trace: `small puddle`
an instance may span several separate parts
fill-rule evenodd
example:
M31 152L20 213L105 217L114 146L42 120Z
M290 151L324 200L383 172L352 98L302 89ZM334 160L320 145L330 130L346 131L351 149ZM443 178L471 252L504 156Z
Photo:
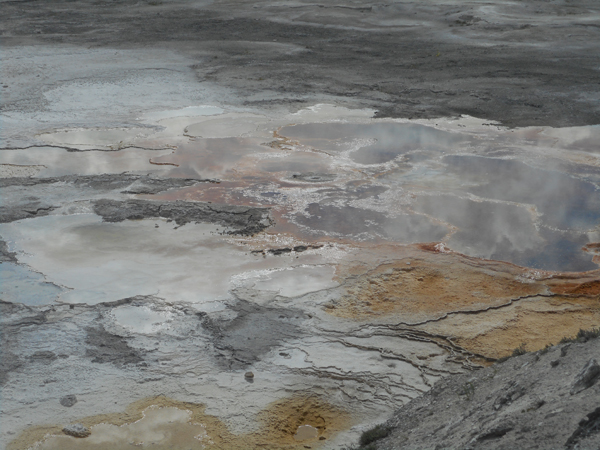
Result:
M309 266L305 267L295 267L283 270L262 271L253 276L251 273L247 274L243 274L244 278L239 281L240 286L254 289L262 291L271 291L276 293L281 296L290 298L302 296L308 293L331 288L338 286L338 283L332 281L335 274L335 269L331 266Z
M19 177L24 176L51 177L67 175L84 175L119 174L125 172L138 173L164 172L169 169L150 164L150 159L172 154L172 150L148 150L132 148L128 148L117 151L99 151L69 152L62 148L48 147L36 147L26 149L10 150L4 150L0 152L0 163L3 169L0 173L4 173L4 177Z
M46 305L54 302L64 290L60 287L54 284L47 282L42 274L29 270L24 266L6 262L0 263L0 293L2 300L14 303L21 303L29 306Z
M211 138L220 138L237 137L252 136L260 133L260 128L268 123L268 119L260 115L242 115L232 113L224 114L217 118L207 120L189 125L185 130L185 134L192 137ZM266 138L266 132L263 132Z
M135 145L136 141L146 138L155 131L151 128L122 128L82 129L84 128L55 131L38 135L39 138L49 144L79 147L83 149L99 148L109 150L119 150L126 147Z
M427 217L418 215L400 214L389 216L381 212L350 206L341 207L330 205L321 205L317 203L310 203L302 214L297 214L293 221L312 230L340 237L350 237L358 241L389 240L405 243L430 242L440 240L449 232L448 227L434 223Z
M479 197L536 206L544 224L561 229L574 229L585 230L595 227L600 220L600 192L594 184L576 178L564 173L553 170L545 170L532 167L520 161L472 156L448 156L443 159L449 172L455 174L465 182L477 184L465 190Z
M238 173L246 168L247 171L255 171L253 158L259 153L271 153L275 151L260 144L264 141L253 138L233 138L205 139L194 140L188 143L182 144L171 154L157 157L150 159L153 164L163 165L167 164L173 166L167 175L173 177L191 177L229 179L237 177Z
M291 172L295 173L318 172L328 172L332 161L330 156L311 152L299 152L295 153L285 153L277 158L271 158L260 161L257 167L261 170L272 173L277 172Z
M218 107L207 105L201 105L199 106L191 106L174 110L164 110L146 113L142 117L142 119L158 121L171 118L182 117L210 116L224 113L223 109Z
M309 425L303 425L298 427L297 433L293 436L296 441L303 441L311 439L314 439L318 437L318 429Z
M285 127L279 131L280 135L297 140L302 144L316 148L323 151L334 153L351 150L351 159L355 162L361 164L381 164L392 160L401 155L415 151L433 151L438 152L451 149L459 143L466 141L466 137L462 135L439 130L428 126L413 124L384 123L376 124L334 124L314 123L312 124L298 125Z
M174 314L168 311L157 311L145 306L121 306L112 310L112 313L116 319L117 323L130 331L142 334L150 334L155 333L164 329L168 326L168 322L173 321Z
M143 418L133 423L118 426L107 423L101 423L90 427L91 435L84 439L63 435L58 435L50 437L36 447L42 450L99 449L112 449L117 450L138 447L193 449L200 449L204 447L201 442L212 443L204 424L191 422L192 412L172 407L150 407L143 412Z

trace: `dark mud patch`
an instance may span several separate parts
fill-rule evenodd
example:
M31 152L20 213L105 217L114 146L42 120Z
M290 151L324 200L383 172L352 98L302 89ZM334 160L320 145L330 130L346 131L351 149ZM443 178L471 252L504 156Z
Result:
M22 360L15 354L6 349L3 341L2 344L2 349L0 349L0 386L5 384L9 378L9 374L20 368L24 364Z
M11 262L15 263L17 262L16 253L9 250L8 247L7 243L3 240L0 239L0 262Z
M21 356L19 351L16 348L16 337L21 327L27 327L33 325L39 325L47 321L44 313L32 314L33 310L23 305L7 302L0 299L0 386L5 384L9 379L9 375L23 366L26 362Z
M292 247L287 247L272 249L254 250L250 253L257 254L264 254L262 255L270 254L276 256L287 254L291 254L292 252L299 253L303 252L310 249L318 249L323 247L323 245L299 245Z
M47 215L54 210L58 208L57 206L52 206L39 201L29 201L23 204L10 206L4 206L0 207L0 223L6 223L20 220L28 218L33 218Z
M120 366L128 364L136 364L143 361L141 353L137 350L129 346L125 338L107 332L104 328L89 327L85 329L87 333L86 342L90 347L86 351L86 356L90 357L94 363L111 363Z
M203 182L215 182L211 179L183 178L171 178L161 179L148 176L124 174L103 174L85 176L71 175L56 177L40 178L20 177L6 178L0 179L0 188L15 186L23 186L50 185L60 183L68 184L78 188L89 188L104 191L109 191L121 189L123 193L134 194L155 194L170 189L191 186Z
M158 47L166 42L178 50L193 55L198 62L191 66L200 80L217 81L239 91L240 102L257 107L319 102L326 96L356 99L379 110L376 117L440 117L464 114L499 121L511 126L547 125L558 126L598 124L600 117L595 101L598 95L597 72L597 20L594 16L596 2L582 0L567 4L548 2L499 4L508 13L482 12L474 4L441 3L424 5L420 3L374 4L359 12L353 8L324 8L321 4L305 5L301 15L288 5L259 5L239 3L233 8L217 3L202 6L164 3L159 7L125 0L107 8L95 2L78 2L75 9L70 2L3 2L4 38L6 46L42 44L113 48L125 42L133 48L143 46ZM31 107L43 101L43 91L28 91L7 104L6 111ZM248 51L248 43L269 43L275 40L285 51ZM286 45L292 45L304 51L289 52Z
M53 211L59 208L50 198L59 195L63 195L65 186L74 190L79 196L83 190L89 189L101 192L118 191L125 194L156 194L171 189L192 186L198 183L212 180L174 178L160 179L144 176L121 174L104 174L106 175L82 176L70 176L43 178L36 178L20 177L0 179L0 189L5 189L3 199L4 205L0 206L0 223L7 223L24 219L33 218L49 215ZM36 197L31 188L41 186L41 190L36 192Z
M288 339L294 339L301 336L300 324L307 316L299 310L266 307L243 300L239 300L230 308L238 314L235 319L229 321L217 318L212 318L204 313L200 315L204 328L214 336L215 340L214 346L217 352L217 359L224 366L231 370L243 369L260 360L261 356Z
M136 220L159 217L175 221L177 225L184 225L188 223L209 223L218 224L231 229L228 233L233 234L252 235L262 231L272 224L269 214L269 210L265 208L256 208L199 202L187 202L183 201L169 202L156 202L145 200L132 200L120 201L104 199L94 202L94 212L103 218L107 222L120 222L126 220Z

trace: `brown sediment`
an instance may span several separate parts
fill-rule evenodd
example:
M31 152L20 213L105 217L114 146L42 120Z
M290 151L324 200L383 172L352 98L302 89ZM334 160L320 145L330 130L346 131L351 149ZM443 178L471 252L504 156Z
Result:
M538 297L517 302L506 307L481 313L465 315L458 314L436 323L429 323L421 327L429 332L447 335L457 344L469 351L492 358L498 358L510 355L515 349L523 344L527 351L536 351L550 344L557 344L562 338L576 335L579 330L595 327L600 323L600 304L597 300L584 297L577 298L557 296L548 298Z
M577 273L551 273L519 267L514 264L468 257L454 252L441 253L437 244L419 244L397 248L395 253L400 260L377 262L376 253L384 251L391 255L389 246L366 248L354 262L338 269L339 281L344 284L344 295L324 306L327 313L352 320L412 325L429 333L447 337L466 350L475 354L494 359L509 355L524 342L527 350L538 350L549 344L557 344L564 336L573 336L581 329L597 327L600 322L600 271Z
M284 448L288 449L302 448L306 445L313 447L318 446L319 442L325 443L338 432L348 428L352 425L351 415L345 411L315 396L301 396L288 399L283 399L273 403L258 416L263 424L263 429L254 435L254 442L261 448L270 448L275 449ZM301 425L310 425L318 430L318 439L310 440L299 442L293 438Z
M582 250L587 252L594 253L600 252L600 243L589 243L582 247Z
M593 280L591 281L586 281L579 283L565 283L558 285L552 287L552 292L559 294L585 296L594 296L596 297L600 295L600 280Z
M291 123L280 127L272 132L274 140L269 143L269 146L285 151L285 150L289 150L290 147L297 147L301 145L299 140L294 140L288 137L281 134L280 133L284 128L293 126L297 125L295 123Z
M545 282L550 288L552 292L563 295L573 295L577 296L581 295L586 296L600 296L600 270L595 270L593 271L578 273L559 273L553 274L546 279Z
M379 265L374 269L347 282L345 295L334 303L330 304L326 311L336 316L360 320L376 317L392 316L395 322L417 323L422 321L440 318L449 313L483 309L504 304L511 299L542 293L546 291L546 286L542 283L522 278L523 270L517 270L511 266L464 257L456 254L438 254L435 258L429 257L421 259L413 258Z
M288 210L284 208L274 208L271 212L275 224L266 232L268 233L293 237L305 242L316 242L323 240L323 236L319 236L312 233L310 231L299 226L287 218ZM329 242L335 241L335 239L326 238L325 240Z
M417 244L417 247L425 251L433 252L437 253L441 253L444 245L438 242L432 242L430 243L423 243Z
M153 200L170 201L184 200L187 201L198 201L220 203L225 203L240 206L269 206L260 204L253 198L248 198L241 195L237 195L240 191L248 186L250 182L238 181L223 181L219 183L204 183L180 189L174 189L157 194L151 195L139 195L138 198Z
M159 449L178 448L228 450L244 450L249 448L280 449L292 450L301 449L308 445L313 448L319 448L338 432L348 428L352 425L351 414L317 397L301 395L276 401L267 406L258 416L261 426L258 432L242 435L236 435L230 432L221 420L205 413L205 406L200 404L176 401L163 396L149 398L130 404L124 412L98 415L80 419L76 421L89 428L94 427L90 438L81 439L64 436L61 426L40 426L27 429L15 440L8 445L7 450L24 450L41 443L41 449L56 450L69 450L106 449L108 444L112 450L130 449L133 442L139 444L155 439L151 448ZM154 436L137 436L133 428L129 429L125 439L112 436L100 436L94 437L94 433L107 433L104 423L121 427L134 425L147 416L153 416L150 421ZM189 420L174 422L160 419L160 411L165 407L189 412ZM293 439L301 425L310 425L318 430L318 437L301 441Z

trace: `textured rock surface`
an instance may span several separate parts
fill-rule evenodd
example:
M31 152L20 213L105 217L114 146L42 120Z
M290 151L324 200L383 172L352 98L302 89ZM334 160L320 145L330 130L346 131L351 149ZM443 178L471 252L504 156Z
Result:
M75 395L74 394L70 394L65 396L60 399L60 404L63 406L67 407L71 407L77 403L77 399Z
M593 386L597 382L600 375L600 367L595 359L590 359L577 376L570 392L572 396L573 395L580 393L580 392Z
M91 434L90 430L81 424L77 423L78 424L67 425L69 426L64 427L62 431L69 436L73 436L77 438L83 438L87 437Z
M179 225L184 225L189 222L202 223L215 223L232 229L231 233L247 235L251 235L262 231L272 224L268 210L264 208L250 208L239 206L212 204L207 203L177 202L163 203L140 200L117 201L107 200L97 200L94 205L94 212L109 222L119 222L125 220L137 220L145 218L165 218L173 221Z
M567 449L596 450L600 444L599 416L597 403L600 396L598 385L593 385L586 390L570 394L571 385L579 383L582 373L588 373L593 364L589 359L600 351L600 340L596 339L583 343L570 344L567 354L561 357L562 345L541 351L511 358L506 361L469 374L450 377L440 381L426 394L412 401L395 413L394 417L384 425L392 428L391 435L373 443L377 450L451 449L499 449L514 448ZM557 366L552 366L551 362L557 358L561 363Z

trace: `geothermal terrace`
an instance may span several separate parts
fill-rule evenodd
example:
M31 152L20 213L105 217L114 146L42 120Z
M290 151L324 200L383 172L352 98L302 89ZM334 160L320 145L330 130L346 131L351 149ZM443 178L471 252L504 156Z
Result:
M139 447L186 449L340 449L355 442L361 432L389 418L397 408L426 392L441 378L488 366L522 346L531 352L600 323L600 106L600 15L595 1L395 1L384 3L351 1L81 1L0 1L1 64L0 69L0 324L0 447L10 449L126 449ZM83 424L92 434L80 439L61 431L68 424Z

